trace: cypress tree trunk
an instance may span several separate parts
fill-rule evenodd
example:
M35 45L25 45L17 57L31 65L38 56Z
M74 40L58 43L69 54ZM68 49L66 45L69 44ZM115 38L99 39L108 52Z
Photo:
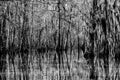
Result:
M6 33L6 12L3 12L2 15L3 15L1 20L0 21L0 73L2 73L2 77L1 75L0 78L2 80L2 79L6 79L5 75L3 73L5 72L6 66L5 67L6 63L5 61L6 59L6 55L7 51L6 46L6 36L7 38Z
M97 80L98 80L98 76L96 72L94 71L96 71L95 68L95 62L94 64L95 60L94 62L95 58L95 54L96 56L95 49L95 45L94 47L95 43L95 41L96 35L95 37L96 31L95 32L96 26L96 17L95 17L97 9L97 0L93 0L93 4L92 9L93 7L92 12L91 18L92 24L92 29L90 30L93 30L89 32L90 40L90 45L91 43L90 48L88 52L90 59L89 58L90 62L90 67L91 65L90 74L90 79Z
M107 0L105 0L105 18L104 23L106 24L102 24L105 29L104 33L105 37L105 41L104 50L105 57L104 55L104 63L105 73L106 75L105 80L109 80L109 53L108 42L107 37L108 33L107 32L109 27L108 24L108 12L107 14L108 10L107 12L108 3Z

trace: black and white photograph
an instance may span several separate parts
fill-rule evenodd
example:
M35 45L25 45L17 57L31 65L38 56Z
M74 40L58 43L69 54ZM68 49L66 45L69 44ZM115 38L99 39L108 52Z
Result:
M0 80L120 80L120 0L0 0Z

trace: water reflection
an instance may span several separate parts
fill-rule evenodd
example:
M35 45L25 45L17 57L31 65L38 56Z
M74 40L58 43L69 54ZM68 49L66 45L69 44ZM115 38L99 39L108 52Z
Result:
M31 53L27 54L25 53L17 54L13 57L15 58L11 58L9 54L8 53L4 59L5 63L5 67L1 67L5 69L3 70L5 71L1 72L1 80L5 80L3 79L10 80L52 80L66 80L70 79L73 80L78 79L87 78L88 74L88 69L82 66L86 65L85 61L82 57L82 53L80 56L81 56L79 60L78 57L78 51L76 50L72 51L68 50L67 52L63 51L61 52L51 51L47 51L43 53L42 52L40 53L36 50L32 50Z
M10 56L8 53L4 59L4 67L2 67L1 75L0 80L91 80L89 79L90 71L90 65L87 64L87 62L83 56L83 54L81 51L78 58L78 50L68 50L67 52L63 51L59 52L53 51L48 51L41 53L36 50L32 50L31 53L25 54L26 53L16 54L14 57L14 59L10 57ZM95 70L100 74L97 76L100 76L104 75L104 71L98 66L100 66L100 62L99 64L96 64ZM101 79L100 77L98 78Z

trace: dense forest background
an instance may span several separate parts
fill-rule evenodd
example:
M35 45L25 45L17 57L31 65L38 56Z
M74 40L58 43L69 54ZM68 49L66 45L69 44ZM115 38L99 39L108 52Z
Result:
M120 5L120 0L0 0L0 80L120 80L120 68L119 64L120 60Z

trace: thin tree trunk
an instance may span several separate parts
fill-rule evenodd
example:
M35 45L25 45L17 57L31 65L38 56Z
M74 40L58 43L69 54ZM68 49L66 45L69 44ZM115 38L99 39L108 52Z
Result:
M105 24L106 22L105 26L106 26L105 38L106 42L105 40L106 43L104 47L105 47L104 50L105 57L104 58L104 63L105 73L106 75L105 80L109 80L109 51L107 37L106 38L107 34L107 31L109 27L108 24L108 12L107 14L108 10L107 12L108 3L107 0L105 0L105 17L106 21Z
M57 48L58 52L58 56L59 68L59 80L61 80L61 52L58 51L61 49L60 42L60 35L61 29L60 31L61 27L61 22L60 9L60 0L58 0L58 5L57 3L58 7L58 18L59 16L58 20L59 18L59 23L58 28L59 26L59 31L58 44Z

